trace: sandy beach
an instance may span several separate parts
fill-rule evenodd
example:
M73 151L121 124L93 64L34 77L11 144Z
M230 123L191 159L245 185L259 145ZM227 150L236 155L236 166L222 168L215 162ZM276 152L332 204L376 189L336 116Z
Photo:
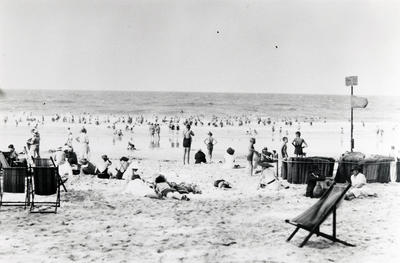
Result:
M333 243L314 236L304 248L297 248L306 232L299 234L289 243L284 242L294 228L283 221L292 218L310 206L315 200L304 197L305 185L291 185L290 189L283 189L279 191L257 190L258 176L248 177L241 169L228 171L221 168L220 164L183 166L174 162L161 162L161 170L167 175L169 180L177 182L190 182L198 184L203 192L201 195L190 195L191 201L158 200L122 193L127 182L116 180L102 180L88 176L70 178L67 185L69 193L62 193L61 207L56 215L30 214L22 209L14 208L2 208L0 214L1 248L0 261L11 262L35 261L42 262L235 262L395 262L400 255L398 249L399 243L400 185L396 183L371 185L378 194L378 198L359 199L350 202L344 201L338 211L338 237L357 245L353 248ZM222 178L232 182L233 189L225 190L214 188L210 182ZM330 217L321 229L327 232L331 231ZM157 164L153 161L144 161L144 167L150 167Z
M236 150L238 163L246 167L245 155L249 136L245 132L247 127L214 128L213 132L218 141L213 164L182 165L182 148L170 148L171 137L181 141L181 134L171 135L166 127L162 127L160 148L149 148L148 128L144 126L135 127L133 135L138 151L128 152L125 147L130 134L126 133L120 141L112 142L112 130L104 127L87 126L91 142L91 159L95 162L104 152L117 163L120 156L127 155L138 162L142 178L153 182L156 173L162 173L172 182L195 183L202 190L202 194L189 194L190 201L146 199L141 192L126 192L129 182L122 180L102 180L90 175L71 176L67 183L68 192L61 194L61 207L56 215L29 214L25 209L2 207L0 211L0 261L15 262L34 260L41 262L221 262L395 262L400 255L397 248L399 244L400 188L399 183L379 184L370 184L379 197L344 201L338 212L338 237L357 245L353 249L314 236L305 248L297 247L306 233L299 234L289 243L284 242L294 228L285 223L285 219L293 218L313 204L316 200L304 197L306 185L290 185L290 189L271 190L258 188L260 175L250 177L246 168L231 170L223 169L220 162L226 148L232 145ZM302 131L310 146L307 150L310 156L319 155L337 158L346 150L345 142L340 146L341 135L339 128L346 123L321 123L310 125L303 124ZM66 134L65 125L45 125L39 128L42 139L42 156L49 156L48 149L53 149L62 144L64 138L59 134ZM389 132L381 139L374 134L375 124L368 123L364 129L358 127L365 152L376 152L378 144L383 154L388 147L384 142L390 143ZM12 141L17 149L21 147L30 128L26 126L3 125L0 131L2 138L7 138L7 142L1 140L2 148ZM269 127L255 127L259 130L256 147L260 149L265 146L279 151L279 134L275 134L274 141ZM201 145L209 127L196 127L191 159ZM230 182L234 188L226 190L213 187L213 181L223 179ZM321 231L331 232L331 221L327 219ZM80 129L80 124L70 127L75 134ZM365 143L377 138L377 143Z
M398 263L400 257L400 1L319 0L216 0L0 0L0 263L60 262L191 263Z

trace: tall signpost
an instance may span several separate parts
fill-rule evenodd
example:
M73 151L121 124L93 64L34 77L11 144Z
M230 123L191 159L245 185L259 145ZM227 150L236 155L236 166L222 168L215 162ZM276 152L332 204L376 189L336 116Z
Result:
M353 86L359 85L358 84L358 76L348 76L350 77L346 77L345 80L346 86L351 86L351 100L353 97ZM352 153L354 148L354 144L353 129L354 129L353 122L353 105L351 105L351 133L350 148Z

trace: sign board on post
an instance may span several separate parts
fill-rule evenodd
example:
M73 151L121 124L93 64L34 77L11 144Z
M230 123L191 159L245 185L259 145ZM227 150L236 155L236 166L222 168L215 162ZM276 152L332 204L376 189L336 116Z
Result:
M358 76L348 76L350 77L345 77L345 80L346 86L354 86L358 85Z

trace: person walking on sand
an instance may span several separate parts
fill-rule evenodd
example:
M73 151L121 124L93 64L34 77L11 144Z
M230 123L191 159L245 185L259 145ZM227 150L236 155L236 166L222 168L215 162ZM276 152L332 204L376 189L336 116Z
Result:
M295 148L294 153L296 156L297 157L304 157L305 155L304 151L303 153L303 148L308 147L308 146L304 139L302 137L301 139L301 134L298 130L295 134L296 134L296 138L292 141L292 144Z
M84 128L82 128L80 133L76 140L79 144L80 146L80 150L79 154L80 154L79 158L80 160L85 158L85 159L89 160L89 151L90 153L89 144L89 139L87 135L87 130Z
M251 137L249 147L248 149L249 151L247 155L247 159L249 167L249 173L251 177L253 174L253 157L255 153L258 153L255 151L254 144L256 143L256 139Z
M190 154L191 145L192 141L192 136L194 136L194 134L192 130L191 131L191 127L188 123L186 126L186 128L183 132L183 144L184 150L183 163L185 164L186 160L188 165L189 164Z
M206 144L208 152L209 161L211 164L212 158L213 149L214 145L218 142L213 138L213 134L210 132L208 132L208 136L204 141L205 145Z
M36 128L35 128L31 130L32 136L27 140L27 144L30 154L33 158L40 158L40 135Z

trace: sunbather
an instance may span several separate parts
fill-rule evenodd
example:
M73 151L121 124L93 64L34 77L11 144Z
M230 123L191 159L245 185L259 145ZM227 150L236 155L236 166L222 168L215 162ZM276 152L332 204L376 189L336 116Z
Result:
M240 167L240 165L235 163L235 154L234 156L235 150L233 148L229 147L226 152L224 156L224 161L223 168L228 169L235 169Z
M214 183L214 187L226 189L228 189L232 188L231 184L227 181L223 179L218 179L220 180L216 180Z
M110 175L108 171L108 168L112 163L109 159L107 155L102 155L102 162L101 162L96 166L96 170L95 174L97 174L98 178L105 179L109 179L110 177Z
M266 188L274 190L278 190L282 188L288 189L289 187L288 183L280 178L278 176L275 171L275 167L271 164L264 162L263 164L263 168L258 189L262 188L262 189Z
M365 175L361 173L361 167L357 166L352 169L351 184L352 185L348 192L346 194L345 198L346 200L350 200L361 197L374 196L376 198L377 194L372 192L366 185L367 181Z
M160 175L156 177L155 182L155 191L159 198L169 198L181 200L189 200L189 198L185 195L180 194L180 193L170 186L168 182L164 176Z
M130 165L129 160L127 157L124 156L120 158L120 166L119 168L115 168L117 172L115 176L117 180L118 179L122 179L124 174L129 166Z
M81 160L80 161L80 162L82 173L87 175L92 174L92 175L96 173L96 166L90 162L86 159L85 158Z

